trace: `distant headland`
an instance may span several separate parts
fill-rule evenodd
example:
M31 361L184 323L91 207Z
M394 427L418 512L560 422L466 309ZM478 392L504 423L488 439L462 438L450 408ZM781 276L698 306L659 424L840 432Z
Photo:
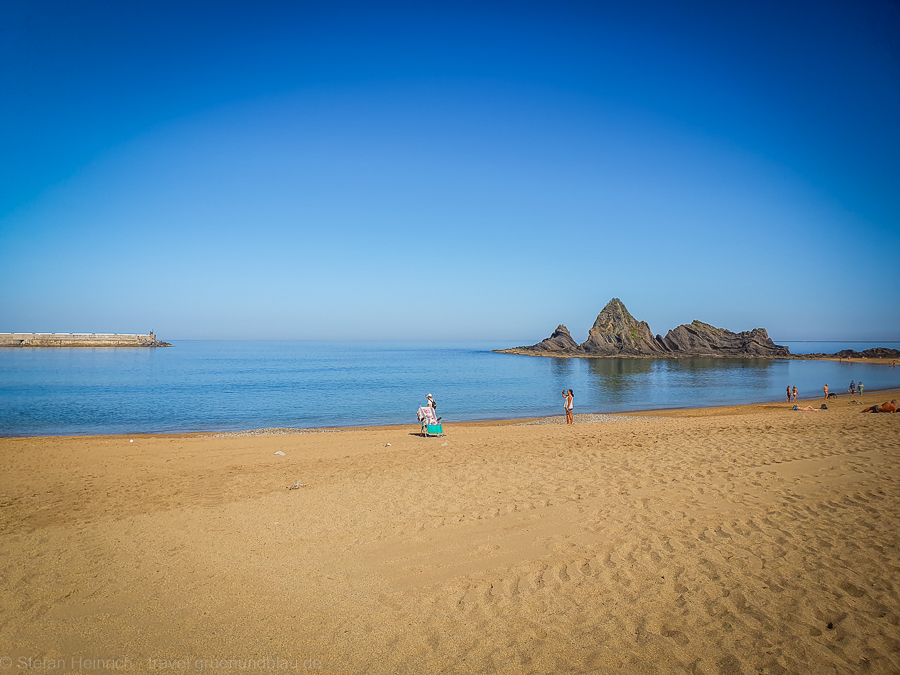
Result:
M172 347L170 343L159 341L152 331L147 334L113 334L91 333L0 333L0 347L123 347Z

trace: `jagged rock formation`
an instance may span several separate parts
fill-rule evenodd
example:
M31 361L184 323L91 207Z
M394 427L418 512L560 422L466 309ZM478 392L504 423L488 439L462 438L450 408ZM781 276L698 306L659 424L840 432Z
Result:
M633 317L619 299L613 298L604 308L596 319L587 339L579 348L587 354L593 356L639 356L664 355L665 350L653 335L648 324Z
M668 332L665 338L658 335L654 337L647 323L634 318L619 299L613 298L599 314L585 342L578 345L564 326L560 325L552 336L535 345L496 351L505 353L545 356L584 357L638 357L661 358L673 357L790 358L789 348L774 344L763 328L736 333L697 321L679 326Z
M539 343L528 348L536 352L553 352L578 350L578 345L571 336L566 326L560 324L550 337L545 339Z
M689 324L683 324L668 332L665 338L657 337L667 350L674 353L702 356L740 357L786 357L790 355L787 347L775 345L768 335L766 330L761 328L735 333L696 320Z

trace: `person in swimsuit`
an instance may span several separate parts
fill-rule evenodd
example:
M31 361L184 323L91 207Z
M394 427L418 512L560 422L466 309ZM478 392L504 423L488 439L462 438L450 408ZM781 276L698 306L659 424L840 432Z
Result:
M787 388L787 402L790 402L791 400L791 388L789 385Z
M824 394L824 398L828 399L829 389L827 383L823 388Z
M798 393L796 386L793 386L792 393L793 397L793 401L796 401Z
M565 398L566 424L574 424L573 413L573 390L569 389L567 393L564 389L561 395Z
M863 383L860 381L857 385L858 394L862 397L864 387Z
M880 405L874 405L861 411L863 413L895 413L899 411L896 404L896 400L891 400L890 402L886 402Z

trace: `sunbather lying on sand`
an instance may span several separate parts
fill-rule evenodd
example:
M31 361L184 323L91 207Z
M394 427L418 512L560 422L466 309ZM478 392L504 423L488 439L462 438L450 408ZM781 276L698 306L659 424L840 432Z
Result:
M799 406L794 405L792 410L799 411L815 411L820 410L811 406L797 407Z
M895 413L899 411L896 404L896 400L891 400L890 402L886 402L880 405L874 405L861 411L863 413Z

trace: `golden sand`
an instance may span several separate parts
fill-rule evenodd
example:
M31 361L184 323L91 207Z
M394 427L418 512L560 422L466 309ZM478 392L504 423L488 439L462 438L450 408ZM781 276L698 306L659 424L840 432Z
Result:
M300 435L212 438L185 435L0 439L0 579L0 675L40 669L46 672L329 671L359 673L900 673L900 414L864 415L844 396L822 412L792 412L787 403L654 414L648 419L574 425L446 424L444 438L421 438L411 426ZM866 406L898 395L875 393L861 397ZM307 487L285 489L300 479Z

